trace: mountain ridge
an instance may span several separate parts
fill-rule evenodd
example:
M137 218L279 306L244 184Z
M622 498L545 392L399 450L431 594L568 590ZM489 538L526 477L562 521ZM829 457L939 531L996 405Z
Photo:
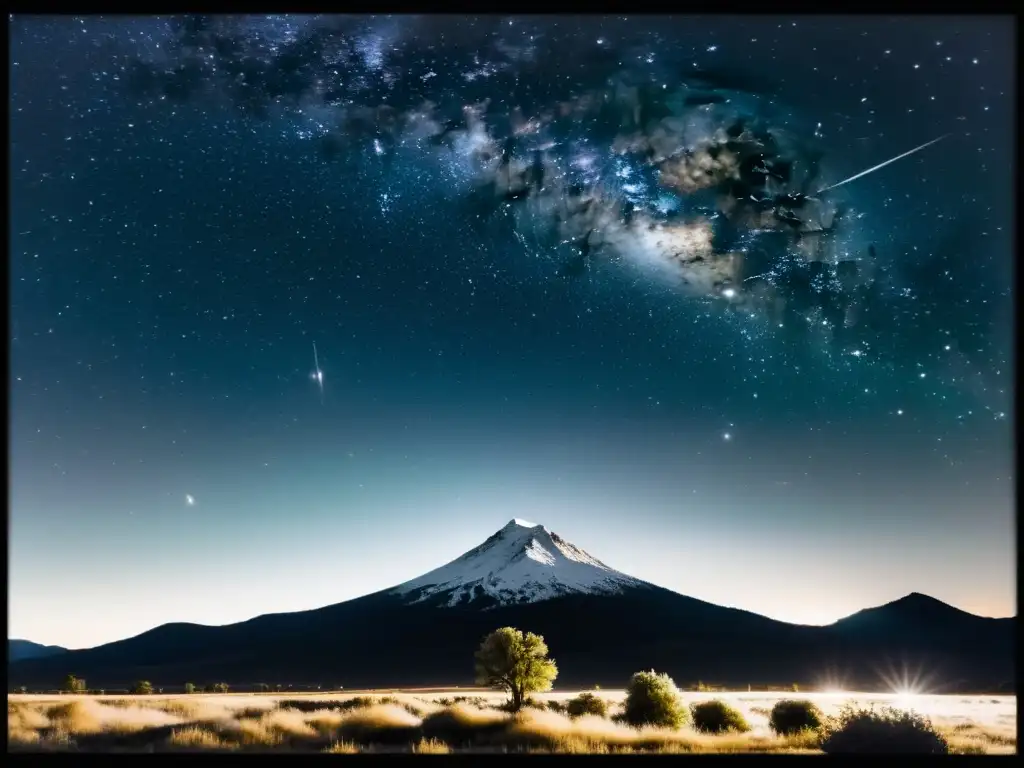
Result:
M51 645L45 645L22 639L12 639L8 638L8 663L20 660L34 658L39 658L64 653L69 650L61 646Z
M262 680L325 681L350 687L399 687L472 684L472 654L484 635L500 626L510 625L543 634L560 666L560 684L619 686L637 669L658 668L681 680L708 680L739 686L756 683L815 685L822 676L839 670L846 683L870 691L884 685L877 667L894 659L925 666L953 687L998 690L1014 687L1013 619L985 619L918 593L857 613L826 626L797 625L692 598L621 573L543 527L515 519L478 546L433 571L394 587L317 609L262 615L222 627L173 622L129 638L54 658L29 659L8 664L10 683L55 687L69 671L108 688L127 686L139 678L167 685L221 680L243 687Z

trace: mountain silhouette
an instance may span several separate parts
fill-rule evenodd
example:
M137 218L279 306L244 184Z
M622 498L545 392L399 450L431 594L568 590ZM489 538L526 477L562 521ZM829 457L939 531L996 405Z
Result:
M827 626L798 626L691 598L620 573L542 526L515 519L465 555L419 578L380 592L314 610L264 615L232 625L166 624L131 638L55 657L26 659L8 664L9 684L55 689L69 672L107 689L126 687L141 678L170 690L185 683L227 682L238 690L261 683L331 688L445 686L473 684L473 653L487 632L508 625L543 634L559 667L558 687L621 687L637 670L654 668L668 673L681 684L698 680L730 686L799 684L808 687L840 683L849 690L885 691L897 686L908 670L932 691L1014 691L1014 619L985 619L916 593L879 607L866 609Z

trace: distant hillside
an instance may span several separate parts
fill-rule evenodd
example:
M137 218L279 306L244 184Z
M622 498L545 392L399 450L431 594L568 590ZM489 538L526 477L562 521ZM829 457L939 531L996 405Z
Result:
M8 663L12 663L20 660L40 658L66 653L68 649L58 646L47 646L21 639L8 639Z
M167 624L128 639L56 657L27 659L8 665L9 684L53 688L71 671L104 688L126 687L140 678L161 686L224 681L235 687L306 680L345 688L473 685L473 653L486 633L507 625L543 634L559 665L559 686L622 686L636 670L655 668L684 683L701 680L739 688L752 684L815 686L835 682L848 690L891 691L908 675L933 692L1013 691L1015 678L1014 619L989 619L966 613L928 596L913 594L880 607L867 609L828 626L798 626L684 596L621 573L544 527L516 519L460 557L416 579L378 593L313 610L261 616L231 625Z

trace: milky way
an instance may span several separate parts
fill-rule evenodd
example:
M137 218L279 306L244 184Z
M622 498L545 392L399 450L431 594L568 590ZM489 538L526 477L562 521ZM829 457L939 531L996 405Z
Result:
M260 120L284 119L331 164L362 157L423 168L436 195L457 195L468 225L502 218L511 224L505 234L551 258L561 276L574 280L605 264L636 270L689 296L758 319L762 330L772 328L836 353L884 359L898 357L884 338L910 330L906 316L920 317L927 284L906 286L858 228L860 198L873 195L871 178L818 195L818 190L840 181L813 120L779 104L756 84L723 71L699 70L670 55L657 34L631 35L623 31L614 47L603 36L564 35L555 42L539 21L478 19L461 30L424 18L193 17L170 23L166 44L137 53L125 77L129 96L159 102L209 99L228 102Z

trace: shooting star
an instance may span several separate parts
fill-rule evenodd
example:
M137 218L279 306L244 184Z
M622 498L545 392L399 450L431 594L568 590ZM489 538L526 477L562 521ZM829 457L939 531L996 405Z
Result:
M830 186L820 189L816 194L821 194L846 184L880 169L890 164L919 151L949 136L951 134L946 134L917 147L848 178Z
M313 348L315 369L311 376L312 379L317 382L320 392L321 403L323 404L324 398L323 374L319 365L317 351L315 343L313 341Z

